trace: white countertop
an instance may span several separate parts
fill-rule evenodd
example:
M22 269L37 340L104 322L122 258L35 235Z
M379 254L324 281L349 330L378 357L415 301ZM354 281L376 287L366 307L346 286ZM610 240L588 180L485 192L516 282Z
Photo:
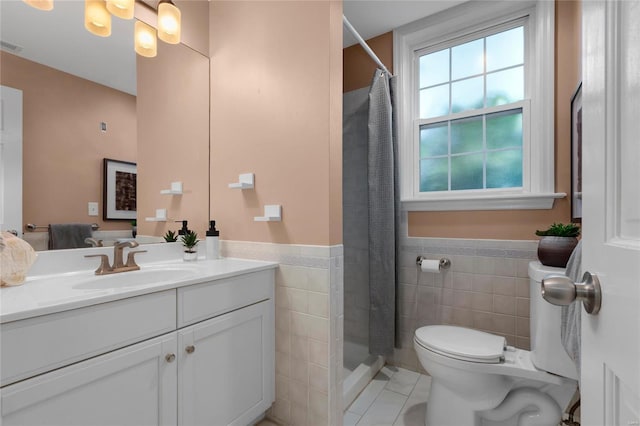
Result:
M0 292L0 323L4 323L88 306L136 296L235 276L247 273L276 268L278 263L228 258L211 260L200 259L194 262L185 262L181 260L171 260L140 264L141 270L100 276L96 276L93 269L46 275L29 276L23 285L12 287L1 287ZM126 284L120 286L121 281Z

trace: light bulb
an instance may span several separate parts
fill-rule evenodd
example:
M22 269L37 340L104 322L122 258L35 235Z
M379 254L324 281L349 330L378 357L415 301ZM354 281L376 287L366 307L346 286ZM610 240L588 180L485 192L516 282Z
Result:
M158 6L158 37L166 43L175 44L180 43L181 35L181 11L174 5L167 1L163 1Z
M178 22L171 16L163 16L161 19L160 25L163 29L164 32L170 35L172 35L176 33L178 28Z
M53 0L23 0L25 3L37 9L41 10L48 11L52 10L54 5Z
M136 21L134 34L135 44L135 51L140 55L146 57L155 57L157 54L157 45L156 30L152 27L140 21Z
M106 3L107 10L113 15L123 19L132 19L134 16L134 8L135 0L107 0Z
M90 32L98 36L107 37L111 35L111 16L108 11L104 0L85 0L85 28Z

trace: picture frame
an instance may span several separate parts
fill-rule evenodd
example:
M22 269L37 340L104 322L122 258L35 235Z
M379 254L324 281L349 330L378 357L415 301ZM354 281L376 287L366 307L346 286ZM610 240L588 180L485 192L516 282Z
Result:
M136 163L104 158L103 161L103 220L126 220L131 221L136 219L136 195L137 165Z
M582 213L582 99L581 95L582 83L579 84L571 99L571 202L572 222L577 223L581 223Z

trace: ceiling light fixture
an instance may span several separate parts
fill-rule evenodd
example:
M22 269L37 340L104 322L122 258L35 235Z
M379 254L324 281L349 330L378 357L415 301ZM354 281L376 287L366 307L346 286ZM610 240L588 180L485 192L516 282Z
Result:
M160 0L157 9L157 30L151 26L141 21L136 21L134 33L134 49L140 55L146 57L155 57L157 53L157 37L169 44L178 44L181 40L181 12L171 0ZM111 33L111 15L124 19L130 19L134 18L135 0L85 0L85 13L84 24L86 29L93 34L103 37L108 37ZM41 10L53 10L53 0L23 0L26 4ZM153 10L150 5L143 1L138 3Z
M107 9L106 4L104 0L85 0L85 16L84 20L85 28L90 32L98 36L107 37L111 35L111 15Z
M135 40L135 49L136 53L142 56L151 58L157 56L157 45L156 30L149 25L141 21L136 21L135 26L134 38Z
M113 15L119 17L119 18L128 20L134 18L134 10L135 0L106 0L106 6L107 10Z
M54 3L53 5L53 0L23 0L25 3L37 9L42 10L49 11L53 9Z
M165 42L171 44L176 44L180 43L181 35L181 11L169 0L161 0L158 6L158 37Z

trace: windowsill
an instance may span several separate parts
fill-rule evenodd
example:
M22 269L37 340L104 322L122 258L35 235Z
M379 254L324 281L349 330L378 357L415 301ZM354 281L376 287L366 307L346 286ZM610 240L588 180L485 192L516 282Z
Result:
M402 210L407 211L464 211L497 210L527 210L532 209L536 210L549 209L553 207L554 200L566 197L566 193L523 193L519 194L482 195L474 196L450 196L438 198L420 199L406 199L401 201Z

